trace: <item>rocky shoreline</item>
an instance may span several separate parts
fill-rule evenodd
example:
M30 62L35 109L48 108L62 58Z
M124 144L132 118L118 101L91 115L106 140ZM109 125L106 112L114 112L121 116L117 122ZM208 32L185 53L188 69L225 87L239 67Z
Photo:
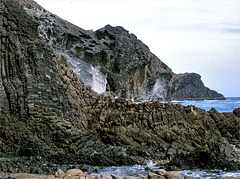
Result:
M10 173L12 174L7 173L1 174L0 172L0 178L6 178L17 179L22 178L22 179L26 178L26 179L30 178L39 179L52 179L56 178L63 179L196 179L199 177L193 177L186 175L182 178L181 174L176 171L167 171L163 169L156 169L158 170L151 169L151 170L146 176L141 174L139 174L136 176L132 176L121 178L123 177L112 174L107 175L93 174L89 174L79 169L70 169L65 172L64 172L60 169L59 168L55 174L56 175L41 175L37 174L19 173ZM240 177L222 177L222 179L239 179Z
M232 145L240 149L240 107L229 113L219 113L214 108L208 111L192 106L181 106L180 104L164 103L160 101L145 102L137 104L123 98L118 98L114 100L108 96L100 95L93 91L90 86L86 86L73 70L66 55L61 54L48 44L39 34L39 24L34 18L25 11L37 3L30 0L0 0L1 47L0 80L0 153L0 172L9 173L17 173L21 172L32 173L52 174L60 168L71 166L87 164L93 166L116 166L142 164L147 160L152 160L162 165L167 163L168 167L195 168L214 168L232 170L239 170L240 155ZM71 25L72 30L77 29L76 33L81 33L84 38L91 39L86 33L75 26ZM196 81L201 80L198 75ZM59 22L66 24L65 20Z

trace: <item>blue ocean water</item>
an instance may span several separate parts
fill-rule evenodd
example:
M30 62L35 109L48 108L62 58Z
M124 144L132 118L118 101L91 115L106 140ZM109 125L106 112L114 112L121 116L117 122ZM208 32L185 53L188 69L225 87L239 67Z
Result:
M195 100L177 101L171 101L176 104L179 103L183 105L184 106L190 105L194 105L195 106L207 110L205 111L209 111L211 108L215 108L218 112L231 112L235 109L240 107L240 97L226 97L226 100Z

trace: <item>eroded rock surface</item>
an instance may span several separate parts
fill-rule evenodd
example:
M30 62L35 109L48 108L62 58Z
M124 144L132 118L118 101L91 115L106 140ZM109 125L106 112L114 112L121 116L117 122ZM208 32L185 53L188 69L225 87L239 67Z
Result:
M8 162L0 161L0 171L9 172L23 171L35 172L35 168L45 168L44 163L57 164L65 164L84 163L92 165L130 165L144 162L149 159L163 163L180 156L179 163L183 161L184 157L201 152L211 153L213 162L217 156L234 164L239 161L239 153L230 144L240 147L239 130L240 126L239 109L235 109L233 113L219 113L213 109L209 112L192 106L184 106L157 101L150 103L144 103L136 104L129 100L119 98L114 101L109 97L105 97L94 92L90 87L85 85L74 69L67 56L55 48L54 41L52 46L39 32L41 13L39 17L28 14L31 9L36 12L34 8L40 8L43 13L45 11L32 0L0 0L1 19L0 17L1 30L0 97L0 157L26 157L30 160L17 159L17 161ZM68 34L77 33L82 34L82 38L91 40L91 35L97 36L97 32L84 31L62 20L61 22L74 31ZM115 28L108 26L98 31L99 35L108 33L108 28L127 34L121 27ZM174 75L166 65L161 74ZM146 45L142 44L140 49L147 49ZM173 79L172 86L177 89L176 84ZM49 19L43 15L43 22ZM45 173L51 173L48 166ZM80 49L84 54L89 52ZM154 57L160 64L165 65ZM129 38L136 38L131 34ZM30 166L35 166L32 171ZM21 168L18 166L26 166Z
M97 138L88 134L88 110L95 104L99 97L90 88L85 86L79 77L78 77L69 66L65 57L54 52L52 48L39 37L38 30L38 26L24 10L22 6L28 6L30 1L3 0L1 3L1 40L1 61L0 66L1 70L0 79L1 103L0 114L0 155L15 156L35 156L39 155L55 163L79 161L92 164L107 165L110 163L114 165L133 163L133 159L125 154L123 148L101 144ZM115 160L112 156L118 156ZM102 160L105 155L106 159Z
M121 26L113 27L108 25L96 31L88 31L75 26L68 22L63 20L47 11L32 1L31 4L25 7L28 13L33 16L38 25L38 31L42 38L58 52L66 55L71 67L82 79L85 85L90 85L94 91L100 94L106 94L130 99L141 100L171 100L194 99L224 99L224 96L204 86L200 76L194 73L178 74L173 73L171 69L157 57L151 53L148 47L133 34L131 34Z

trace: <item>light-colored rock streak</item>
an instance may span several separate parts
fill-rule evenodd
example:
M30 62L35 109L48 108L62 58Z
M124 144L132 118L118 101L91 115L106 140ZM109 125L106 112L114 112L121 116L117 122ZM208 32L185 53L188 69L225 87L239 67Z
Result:
M92 64L87 63L80 59L75 57L72 57L64 53L61 53L61 54L66 56L68 61L71 66L71 67L78 76L81 77L82 80L86 86L91 86L93 90L99 94L101 94L105 93L106 89L107 79L106 81L106 76L102 74L99 70L91 65Z

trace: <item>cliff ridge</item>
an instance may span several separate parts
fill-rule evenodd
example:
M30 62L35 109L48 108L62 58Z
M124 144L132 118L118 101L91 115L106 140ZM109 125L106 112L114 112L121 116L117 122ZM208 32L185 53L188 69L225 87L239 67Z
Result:
M147 45L146 45L133 34L130 33L121 26L114 27L108 25L96 31L85 30L74 25L52 14L46 10L32 2L30 6L25 6L26 11L33 16L38 25L38 31L41 37L55 50L60 53L65 55L71 67L77 75L81 77L85 85L89 86L99 94L103 94L141 101L144 100L167 100L210 99L225 99L224 96L204 86L203 82L201 81L200 76L193 73L179 74L175 74L170 68L151 52Z

